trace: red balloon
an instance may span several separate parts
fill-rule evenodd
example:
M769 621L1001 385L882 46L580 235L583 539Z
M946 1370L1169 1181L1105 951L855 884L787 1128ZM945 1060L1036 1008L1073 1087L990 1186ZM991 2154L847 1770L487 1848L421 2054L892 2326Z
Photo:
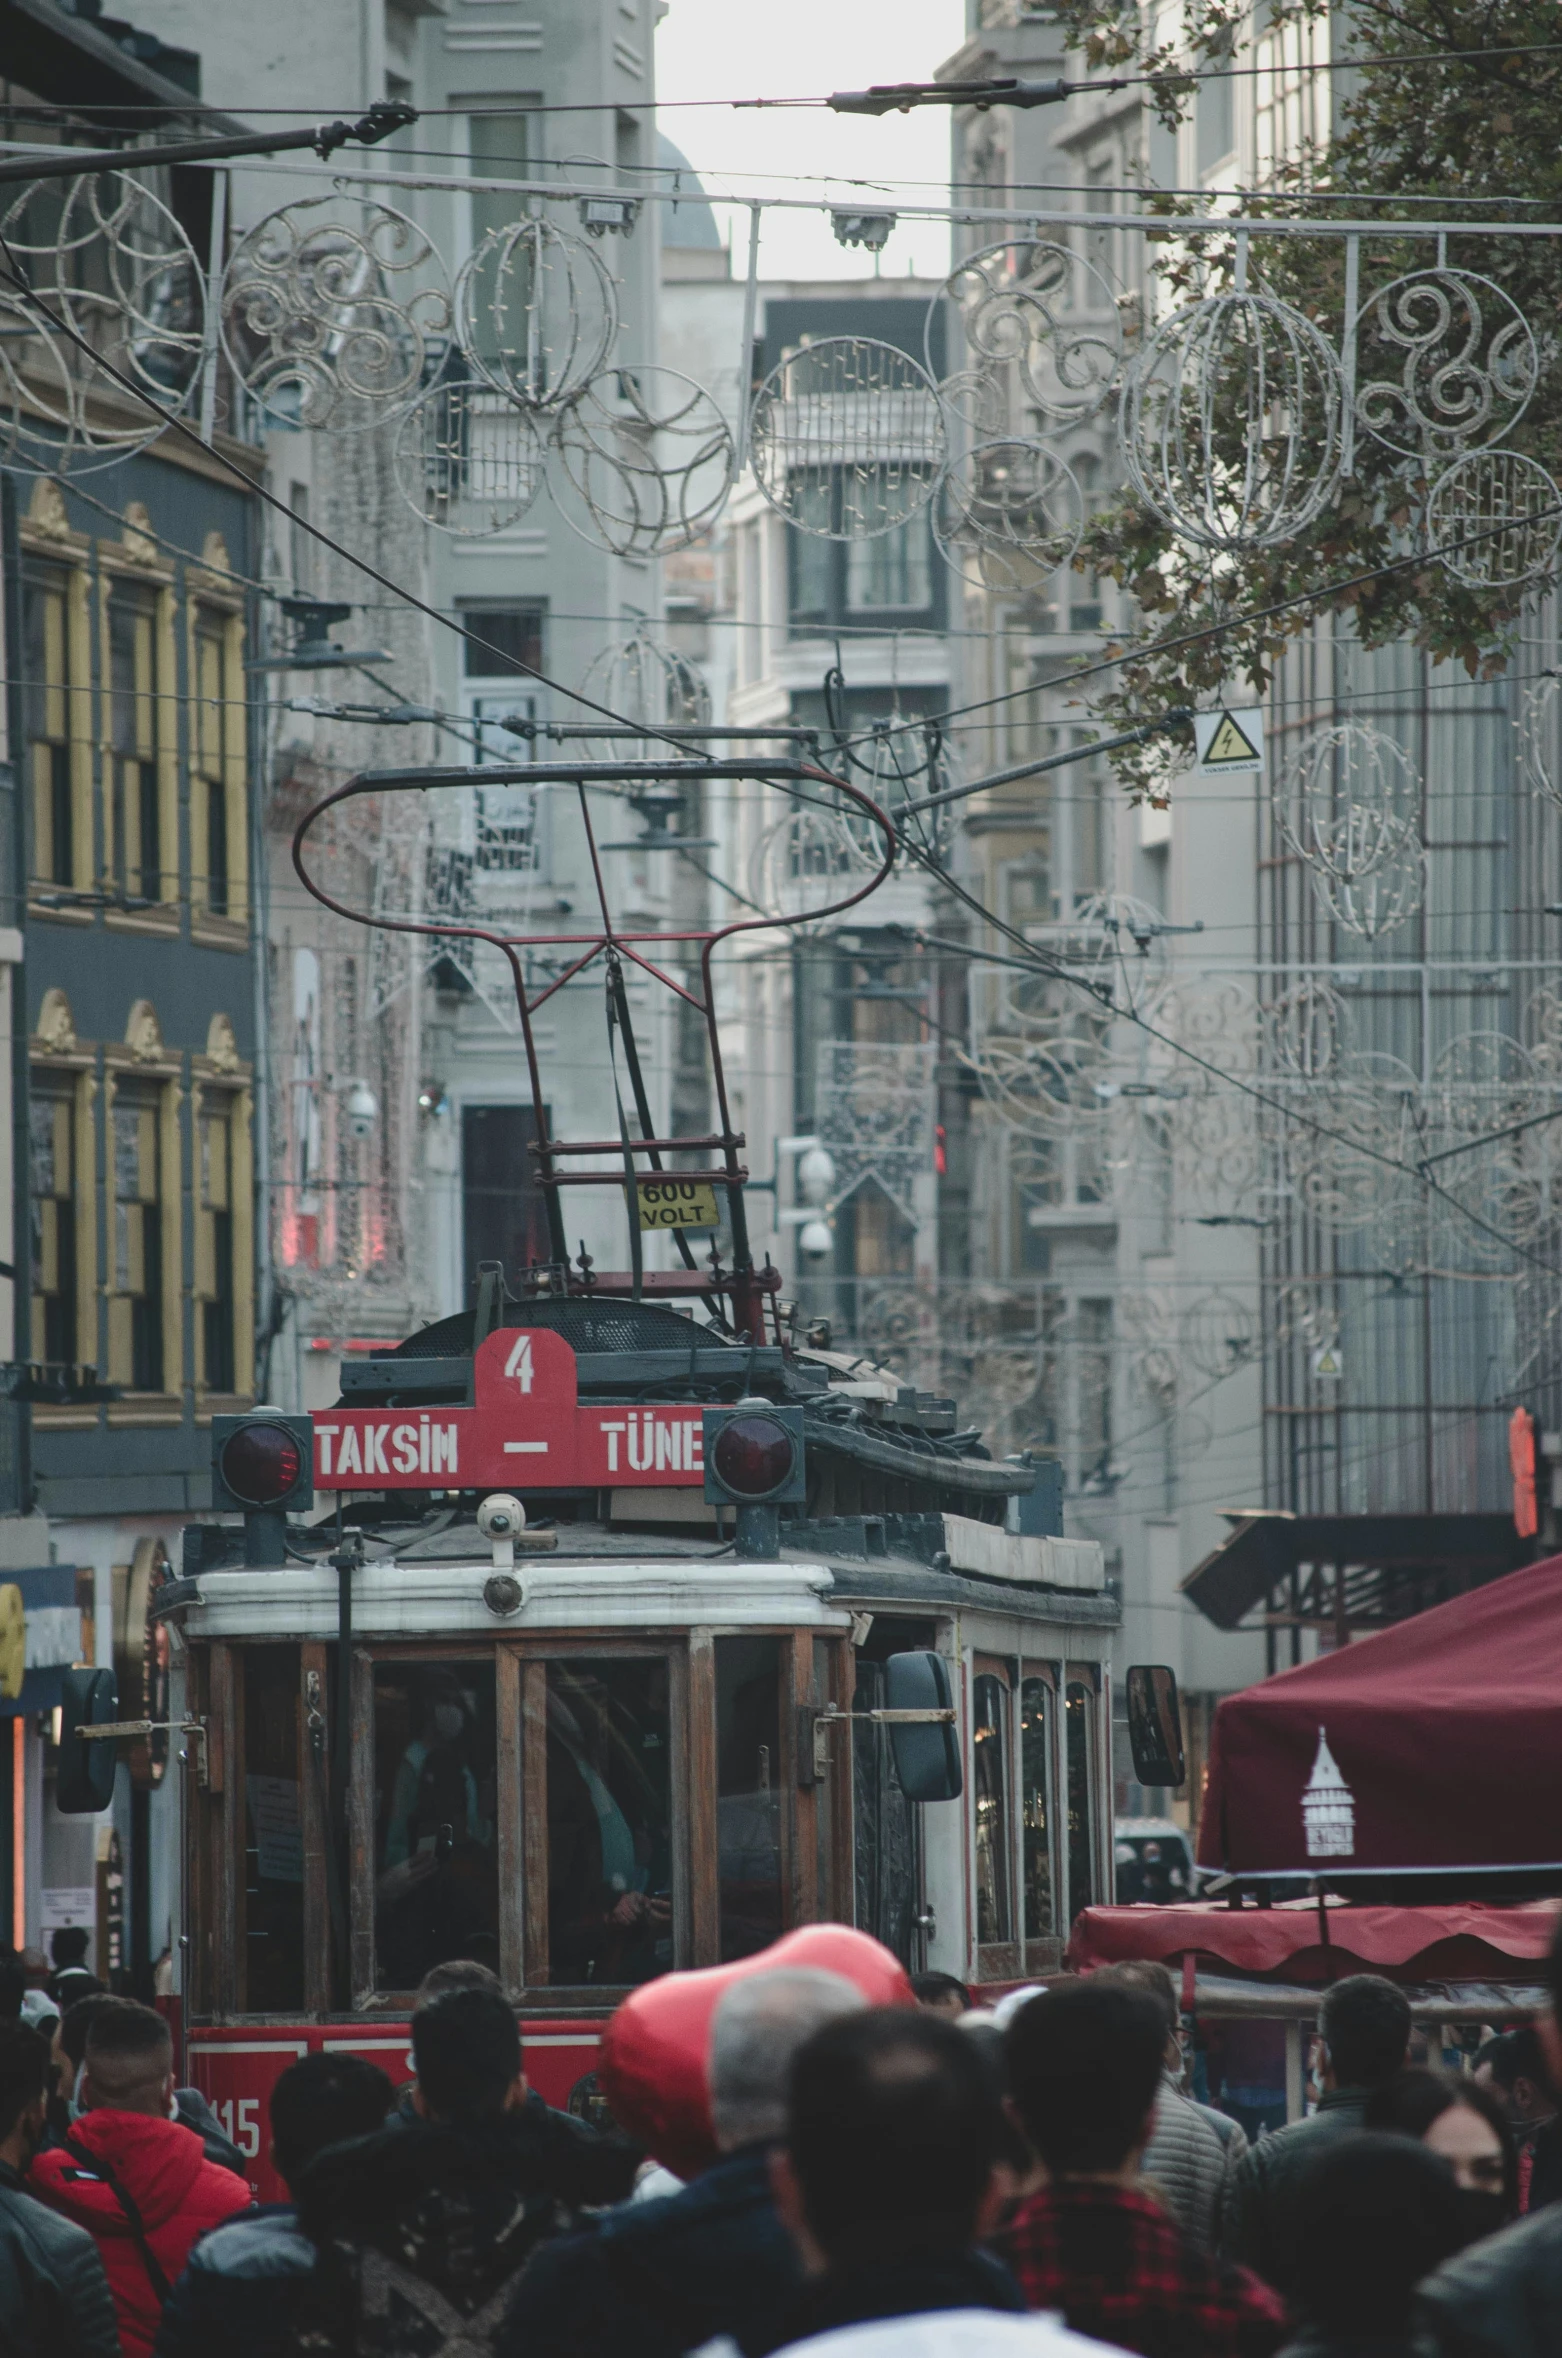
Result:
M867 1934L834 1922L800 1928L756 1955L719 1967L670 1973L639 1988L620 2005L605 2029L599 2065L600 2082L618 2124L666 2167L686 2179L708 2166L717 2156L709 2109L707 2063L712 2017L719 1998L734 1981L781 1967L809 1966L834 1972L851 1981L872 2006L910 2006L916 2003L907 1972L893 1954Z

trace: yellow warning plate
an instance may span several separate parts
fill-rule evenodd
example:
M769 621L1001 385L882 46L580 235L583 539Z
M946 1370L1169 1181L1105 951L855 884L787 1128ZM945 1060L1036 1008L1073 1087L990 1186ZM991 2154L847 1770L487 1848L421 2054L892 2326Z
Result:
M638 1187L639 1225L642 1231L673 1229L710 1229L720 1225L715 1187L707 1182L683 1180L669 1176L641 1180Z
M1263 710L1256 707L1222 707L1213 712L1194 714L1197 766L1204 773L1262 772L1265 766Z

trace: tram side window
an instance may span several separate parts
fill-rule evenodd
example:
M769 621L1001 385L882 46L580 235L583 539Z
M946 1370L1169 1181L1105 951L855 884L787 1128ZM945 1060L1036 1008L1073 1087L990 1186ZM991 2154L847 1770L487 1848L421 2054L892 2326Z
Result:
M1010 1893L1009 1810L1010 1695L1006 1682L995 1674L980 1674L973 1680L973 1765L977 1938L980 1945L1010 1942L1013 1936Z
M245 1838L241 2008L250 2013L290 2012L304 2004L303 1909L303 1845L300 1801L299 1652L295 1644L243 1648L243 1693Z
M758 1953L783 1931L780 1835L779 1640L773 1637L734 1636L715 1640L718 1789L717 1812L719 1938L722 1962Z
M1024 1891L1024 1932L1027 1942L1051 1936L1056 1928L1052 1853L1054 1819L1052 1805L1053 1689L1049 1681L1028 1675L1022 1681L1020 1702L1021 1800Z
M1096 1696L1093 1687L1080 1680L1069 1680L1065 1692L1069 1915L1071 1919L1096 1899L1096 1808L1095 1785L1096 1753Z
M549 1660L546 1679L546 1809L548 1852L548 1980L556 1986L635 1985L671 1969L673 1950L669 1672L665 1658L620 1658Z
M446 1661L421 1665L380 1663L375 1669L376 1945L378 1987L413 1990L433 1965L450 1958L470 1958L499 1970L495 1688L493 1662Z

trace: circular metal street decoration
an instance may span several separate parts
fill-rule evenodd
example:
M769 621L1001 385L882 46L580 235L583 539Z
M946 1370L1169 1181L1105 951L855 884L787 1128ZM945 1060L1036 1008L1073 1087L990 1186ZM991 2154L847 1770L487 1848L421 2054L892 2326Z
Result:
M1456 579L1476 589L1515 588L1548 574L1555 566L1562 541L1562 490L1542 465L1521 453L1501 448L1472 453L1457 461L1435 483L1427 507L1427 529L1433 551Z
M993 245L961 261L929 306L923 346L931 374L937 322L952 310L965 339L965 368L989 376L1016 369L1021 403L1049 430L1081 421L1096 410L1115 384L1122 353L1121 323L1114 293L1098 269L1064 245L1042 242L1027 246L1011 242Z
M749 446L755 477L764 496L797 529L825 539L868 539L902 526L931 502L949 456L945 417L936 385L916 360L888 343L861 337L833 337L804 346L786 356L767 376L754 399Z
M1063 460L1039 441L995 440L980 443L947 468L934 517L935 536L948 563L967 579L998 594L1019 594L1039 587L1074 555L1084 531L1084 500L1078 481Z
M615 285L595 245L539 217L530 217L488 232L463 266L456 288L457 333L464 350L489 384L530 410L557 410L578 395L606 364L619 326Z
M1498 441L1524 413L1539 378L1539 356L1534 333L1513 299L1489 278L1461 270L1435 268L1404 275L1366 299L1356 327L1357 376L1356 415L1361 426L1386 446L1406 455L1451 458Z
M442 260L431 241L410 217L390 206L336 194L286 205L262 220L233 250L222 282L221 325L224 346L236 376L274 419L302 427L354 432L379 425L413 400L428 378L432 344L448 335L453 313Z
M430 526L457 537L481 537L501 532L527 514L544 482L548 447L531 415L484 385L449 380L435 383L402 417L395 436L394 465L397 483L413 512Z
M1157 327L1127 378L1120 428L1124 462L1138 496L1182 538L1215 549L1236 551L1270 547L1294 538L1316 519L1332 495L1340 464L1341 385L1338 361L1326 339L1305 315L1258 291L1212 297L1177 312Z
M732 432L712 396L692 380L668 368L607 369L560 411L553 428L554 449L573 498L560 499L561 512L581 537L616 554L650 557L685 548L711 527L723 509L734 477L736 452Z

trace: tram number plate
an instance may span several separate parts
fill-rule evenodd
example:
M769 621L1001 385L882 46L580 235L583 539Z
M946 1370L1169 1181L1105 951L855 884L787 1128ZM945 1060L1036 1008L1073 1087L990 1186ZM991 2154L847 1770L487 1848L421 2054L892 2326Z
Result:
M670 1229L710 1229L720 1225L714 1185L700 1181L687 1181L667 1177L640 1181L638 1191L640 1230L647 1231Z

